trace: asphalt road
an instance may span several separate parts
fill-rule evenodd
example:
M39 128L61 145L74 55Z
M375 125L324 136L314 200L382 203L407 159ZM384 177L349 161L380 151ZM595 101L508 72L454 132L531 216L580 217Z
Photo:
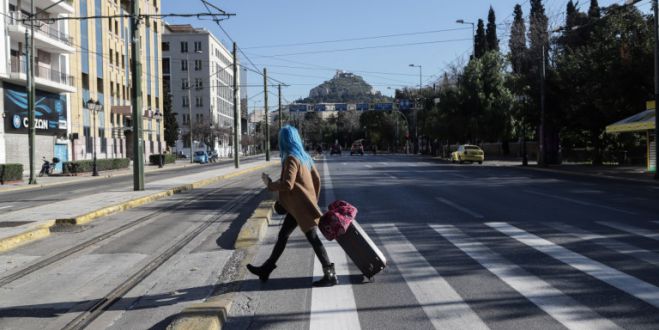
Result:
M61 329L99 302L114 301L99 317L87 325L87 329L164 329L184 307L203 300L213 291L226 266L234 257L233 245L240 228L262 199L270 196L263 188L259 172L230 179L202 188L189 191L149 204L96 220L85 226L58 227L49 237L4 253L0 254L0 329ZM10 276L82 243L137 221L141 222L52 263L10 281L5 280ZM151 263L160 259L164 262L128 291L112 300L108 295ZM192 239L166 259L161 257L186 236ZM280 171L275 167L268 170L272 177ZM198 235L192 235L198 228L202 228Z
M336 199L347 200L359 208L357 219L388 258L388 268L368 284L334 241L326 243L330 257L337 266L340 285L330 288L311 288L311 282L320 275L320 266L300 231L295 232L269 282L261 283L252 275L243 280L239 299L232 309L227 329L509 329L656 329L659 322L659 208L657 186L539 172L511 167L447 164L411 156L367 156L332 156L316 163L323 176L322 206ZM269 254L279 228L273 225L255 263L263 262Z
M133 179L132 175L117 176L86 180L72 182L67 184L61 184L32 189L0 192L0 210L3 212L10 212L64 200L72 199L91 194L99 190L99 185L109 190L124 187L132 187L133 183ZM145 173L145 184L177 176L181 176L208 170L218 167L232 166L234 160L223 160L216 163L212 163L187 167L180 167ZM264 156L255 156L240 161L245 164L259 160L264 158Z

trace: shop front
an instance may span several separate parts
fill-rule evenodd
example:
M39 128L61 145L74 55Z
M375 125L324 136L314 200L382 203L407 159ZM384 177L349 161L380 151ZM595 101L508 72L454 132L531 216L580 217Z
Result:
M656 172L656 153L657 139L655 135L655 120L656 112L655 101L649 101L646 106L647 110L619 121L606 127L606 133L610 134L633 133L642 133L646 136L647 154L647 168L648 172Z

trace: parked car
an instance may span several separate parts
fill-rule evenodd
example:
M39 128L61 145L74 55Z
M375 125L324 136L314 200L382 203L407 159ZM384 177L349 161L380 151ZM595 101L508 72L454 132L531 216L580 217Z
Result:
M204 164L208 163L209 162L209 158L207 152L205 151L197 151L194 153L194 157L193 161L197 163Z
M341 148L339 144L335 144L331 147L330 154L330 155L334 155L335 154L341 155Z
M457 150L451 153L451 160L453 163L458 162L461 164L465 162L465 161L470 162L477 162L480 164L482 164L484 160L484 154L483 150L479 147L474 145L460 145Z
M361 141L357 141L352 144L350 152L350 155L359 154L363 156L364 154L364 149L363 145Z

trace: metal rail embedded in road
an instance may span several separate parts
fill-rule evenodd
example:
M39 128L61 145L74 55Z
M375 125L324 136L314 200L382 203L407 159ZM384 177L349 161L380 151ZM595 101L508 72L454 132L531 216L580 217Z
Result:
M167 212L179 209L204 197L215 193L232 185L236 185L236 182L228 182L221 186L208 192L201 194L194 194L188 198L175 203L163 209L158 210L148 214L138 219L107 232L92 238L82 243L76 245L56 254L41 260L21 270L0 278L0 288L10 283L26 276L56 262L61 260L107 239L115 236L118 234Z
M141 282L189 243L191 241L209 227L217 222L227 214L243 205L241 203L249 200L249 196L258 189L253 188L227 203L231 206L210 220L203 223L175 243L162 253L154 258L148 263L103 297L97 300L93 305L70 322L62 329L66 330L83 329L92 322L134 287Z

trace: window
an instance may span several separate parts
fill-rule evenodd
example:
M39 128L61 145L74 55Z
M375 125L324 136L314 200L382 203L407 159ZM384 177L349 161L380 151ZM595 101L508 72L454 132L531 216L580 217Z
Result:
M162 42L161 47L162 47L162 51L169 51L169 42Z
M182 106L186 107L189 106L189 100L187 95L184 95L182 98Z
M187 60L181 60L181 71L187 71L188 69L188 64Z
M189 88L189 83L188 79L184 78L182 80L182 89L184 89L184 90Z
M195 85L196 89L202 89L203 87L203 80L200 78L196 78L195 81Z
M181 53L187 53L188 51L188 43L184 41L183 40L180 44L181 48Z
M199 96L197 96L196 99L196 107L203 107L203 98ZM203 115L202 116L203 118Z
M200 60L195 60L195 71L201 71L202 69L202 61Z
M162 61L162 70L164 75L166 75L170 74L170 59L168 58L163 58Z
M194 50L195 52L199 52L202 51L202 45L201 41L195 41L194 44Z

